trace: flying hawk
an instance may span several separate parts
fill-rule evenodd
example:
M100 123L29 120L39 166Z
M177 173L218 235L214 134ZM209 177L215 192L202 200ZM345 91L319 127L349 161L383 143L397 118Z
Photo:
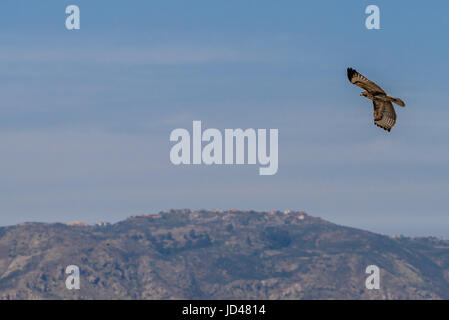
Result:
M386 94L386 92L376 84L365 77L352 68L347 68L347 74L348 78L351 83L360 87L365 90L359 94L373 101L374 109L374 124L389 132L395 124L397 117L392 102L400 106L405 107L405 103L401 99L392 97Z

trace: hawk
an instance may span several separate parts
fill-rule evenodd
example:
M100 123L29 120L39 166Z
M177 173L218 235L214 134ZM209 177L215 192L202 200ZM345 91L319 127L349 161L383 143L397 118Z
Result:
M348 79L351 83L365 90L359 94L373 101L374 111L374 124L389 132L396 123L396 114L392 102L400 106L405 107L405 103L401 99L392 97L386 94L386 92L375 83L371 81L359 73L354 69L348 67L347 72Z

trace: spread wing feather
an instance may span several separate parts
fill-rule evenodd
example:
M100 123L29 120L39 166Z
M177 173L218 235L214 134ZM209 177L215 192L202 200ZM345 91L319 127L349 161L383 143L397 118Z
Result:
M373 95L377 93L385 94L385 91L381 88L375 83L359 73L354 69L348 67L347 72L348 78L351 83L360 87L366 90Z
M396 122L396 114L393 106L391 102L387 102L376 98L373 102L374 108L374 123L378 126L389 132Z

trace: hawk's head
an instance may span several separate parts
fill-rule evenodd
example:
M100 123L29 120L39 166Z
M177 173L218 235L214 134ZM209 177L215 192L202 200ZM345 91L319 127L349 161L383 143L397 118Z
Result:
M367 99L374 100L374 98L372 94L371 95L368 91L364 91L360 93L360 96L363 96L367 98Z

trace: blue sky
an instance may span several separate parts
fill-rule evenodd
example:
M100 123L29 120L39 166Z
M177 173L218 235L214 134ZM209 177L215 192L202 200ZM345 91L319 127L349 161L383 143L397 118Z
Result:
M420 1L281 1L134 1L130 4L116 1L3 1L0 5L0 226L27 221L119 221L127 216L173 208L299 209L334 222L379 232L449 237L449 163L448 84L447 79L449 43L446 39L449 3L435 0L431 5ZM204 128L279 128L279 172L274 176L258 176L258 166L174 166L169 162L170 132L176 128L191 128L193 120L201 120ZM345 72L350 65L379 84L389 93L406 101L408 107L399 109L397 126L388 134L372 124L372 104L358 94L362 91L348 83ZM65 6L77 4L81 11L81 31L65 30ZM381 30L366 30L364 9L371 4L379 5L381 15Z

